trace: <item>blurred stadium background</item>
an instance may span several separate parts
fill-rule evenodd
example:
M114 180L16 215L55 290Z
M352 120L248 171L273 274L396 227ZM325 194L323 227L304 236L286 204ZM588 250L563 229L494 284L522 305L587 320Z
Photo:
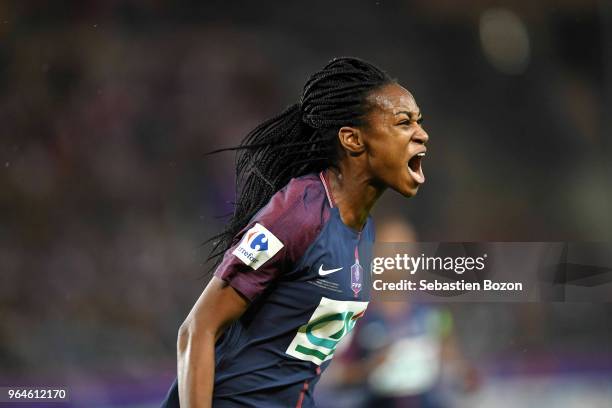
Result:
M297 100L306 77L334 56L355 55L377 63L413 92L422 110L431 141L424 167L428 180L416 199L407 201L389 192L374 209L379 220L395 215L415 239L426 241L608 241L612 239L612 2L602 0L466 1L263 2L235 3L230 2L109 0L105 1L4 1L0 8L0 385L66 385L72 394L71 407L157 407L175 375L176 330L204 286L206 248L199 245L220 228L233 198L233 155L203 156L208 150L235 144L255 125ZM439 304L431 310L440 322L436 345L452 338L452 350L422 365L441 368L432 383L418 391L433 398L395 402L396 406L505 407L612 407L612 307L608 304ZM355 379L341 375L363 359L355 349L369 343L366 329L331 366L340 371L320 383L320 407L365 406L389 379L373 380L368 369ZM405 305L404 322L412 321L411 309L428 305Z

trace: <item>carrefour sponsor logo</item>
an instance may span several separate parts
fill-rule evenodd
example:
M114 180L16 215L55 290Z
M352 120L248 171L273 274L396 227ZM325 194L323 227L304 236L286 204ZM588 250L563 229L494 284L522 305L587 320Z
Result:
M247 265L256 270L268 260L271 258L284 246L282 242L261 224L257 223L246 232L237 248L232 253Z
M297 333L287 349L286 353L301 360L310 361L318 365L332 358L339 341L352 330L358 318L362 317L369 302L349 301L340 301L322 297L321 301L308 322L299 328Z

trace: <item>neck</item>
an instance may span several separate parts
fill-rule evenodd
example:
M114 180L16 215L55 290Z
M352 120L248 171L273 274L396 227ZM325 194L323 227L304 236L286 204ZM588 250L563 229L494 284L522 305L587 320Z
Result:
M361 231L365 224L370 211L378 199L382 194L386 188L383 186L377 186L366 172L360 169L341 163L339 169L329 168L326 173L329 181L329 187L344 224L356 230Z

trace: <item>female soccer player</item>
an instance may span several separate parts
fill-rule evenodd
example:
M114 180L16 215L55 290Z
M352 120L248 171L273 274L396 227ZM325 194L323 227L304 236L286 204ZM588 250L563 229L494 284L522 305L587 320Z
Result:
M313 387L332 358L337 344L363 314L369 301L371 248L374 241L374 230L369 212L378 198L389 187L408 197L413 197L425 179L421 166L428 135L420 125L421 113L412 95L384 72L371 64L357 58L336 58L306 81L300 101L254 129L237 149L237 200L235 212L212 253L220 262L211 280L180 328L178 336L178 375L162 406L169 407L218 407L313 407Z

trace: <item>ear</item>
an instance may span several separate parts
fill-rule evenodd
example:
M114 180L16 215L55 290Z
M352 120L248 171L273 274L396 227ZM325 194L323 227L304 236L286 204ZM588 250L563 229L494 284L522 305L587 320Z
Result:
M360 154L365 151L365 145L363 141L363 134L360 129L353 127L341 127L338 132L338 137L342 148L346 150L349 154L354 155Z

